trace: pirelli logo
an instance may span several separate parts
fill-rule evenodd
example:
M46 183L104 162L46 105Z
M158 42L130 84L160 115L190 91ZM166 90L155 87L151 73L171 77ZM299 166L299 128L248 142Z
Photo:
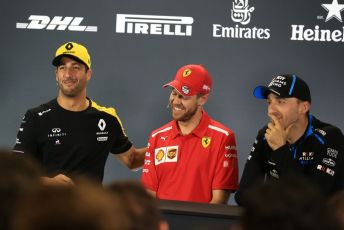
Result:
M192 17L168 16L148 15L124 14L117 14L116 19L116 33L141 34L159 35L176 36L192 36L192 25L194 21Z

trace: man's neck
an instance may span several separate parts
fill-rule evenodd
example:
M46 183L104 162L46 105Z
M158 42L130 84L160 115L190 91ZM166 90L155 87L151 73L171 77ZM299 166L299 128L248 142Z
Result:
M308 126L309 121L307 116L301 119L292 127L290 131L287 139L288 143L293 144L299 140L304 134Z
M178 121L177 123L181 133L183 134L181 135L187 135L191 133L199 124L202 118L202 111L200 108L191 119L187 121Z
M57 101L60 106L66 110L77 112L82 111L87 109L89 105L89 101L86 97L86 96L68 97L67 97L63 95L59 94L57 98Z

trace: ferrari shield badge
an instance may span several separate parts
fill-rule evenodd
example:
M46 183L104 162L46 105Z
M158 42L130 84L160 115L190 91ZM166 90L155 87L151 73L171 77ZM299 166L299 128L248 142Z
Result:
M211 141L211 138L209 137L203 137L202 140L202 145L205 149L206 148L210 145Z

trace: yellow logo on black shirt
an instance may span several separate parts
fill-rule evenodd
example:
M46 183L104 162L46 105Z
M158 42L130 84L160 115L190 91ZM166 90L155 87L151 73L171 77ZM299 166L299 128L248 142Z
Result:
M202 145L205 149L206 148L210 145L211 141L211 138L209 137L203 137L202 140Z

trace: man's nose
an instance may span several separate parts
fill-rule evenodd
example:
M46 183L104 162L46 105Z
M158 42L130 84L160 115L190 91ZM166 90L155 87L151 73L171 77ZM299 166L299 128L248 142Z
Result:
M268 106L268 115L275 115L277 111L274 103L271 102Z
M172 104L180 104L181 102L181 98L177 97L179 96L174 96L173 98L172 96L171 103Z
M67 77L71 76L72 74L72 68L66 68L64 72L64 76Z

